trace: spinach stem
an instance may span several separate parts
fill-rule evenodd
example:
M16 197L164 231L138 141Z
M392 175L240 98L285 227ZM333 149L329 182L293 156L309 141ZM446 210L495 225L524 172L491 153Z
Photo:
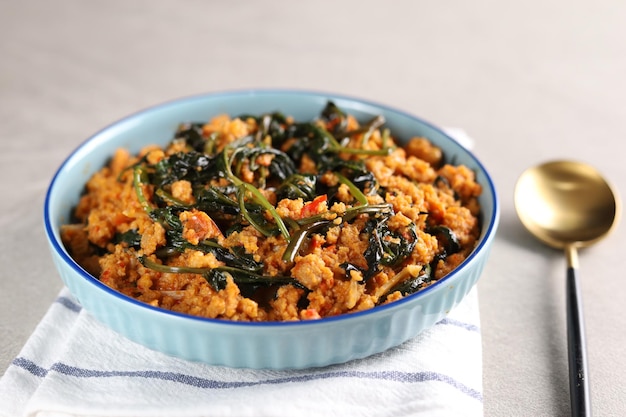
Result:
M185 208L189 208L191 206L186 203L174 197L170 194L163 190L163 189L160 188L156 190L155 194L166 202L172 205Z
M339 173L335 172L334 174L336 175L341 183L347 185L351 193L357 200L361 205L366 206L369 204L367 198L355 184L343 175Z
M241 210L246 220L250 221L251 218L243 202L243 198L245 197L245 191L249 191L254 200L267 210L275 221L281 233L288 243L291 239L290 234L284 222L275 209L257 188L253 185L243 181L232 173L231 165L234 158L238 151L236 148L228 158L227 149L224 149L223 154L225 166L226 174L233 184L238 187L238 197ZM266 234L266 229L262 228L257 222L250 222L261 233Z
M363 134L361 142L361 146L365 146L374 131L385 123L385 119L382 115L378 115L371 120L363 129L359 129ZM356 131L360 134L361 132Z
M139 259L140 263L147 268L151 269L158 272L167 273L183 273L202 274L209 271L211 269L194 267L182 266L173 266L160 264L153 261L145 256L141 256L137 259Z
M282 257L283 261L289 262L293 262L293 261L303 242L307 235L311 233L315 229L328 224L332 221L323 219L319 219L319 220L306 224L295 232L285 250Z
M237 197L240 209L242 215L254 228L267 237L273 235L272 231L268 230L253 219L253 218L250 214L245 205L245 197L246 189L245 184L238 185Z
M392 151L393 147L387 145L389 137L389 129L385 129L382 136L383 142L383 147L380 149L372 149L352 148L341 145L335 136L329 132L324 128L319 128L320 133L327 138L330 146L329 148L332 152L358 155L381 156L389 155ZM364 133L361 143L363 147L373 132L375 130L385 123L385 118L381 115L376 117L365 126L359 129L343 133L346 138L360 133Z
M153 209L148 200L144 192L143 186L146 175L144 171L140 165L136 165L133 169L133 186L138 200L140 204L146 213L149 214L153 211Z
M373 150L354 148L350 148L342 146L334 149L335 152L340 153L359 155L380 156L384 156L388 155L392 152L393 148L391 147L384 147L380 149Z

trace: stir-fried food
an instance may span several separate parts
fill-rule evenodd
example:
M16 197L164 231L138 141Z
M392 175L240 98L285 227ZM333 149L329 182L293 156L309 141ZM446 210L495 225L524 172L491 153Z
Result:
M470 168L447 164L441 150L422 137L409 138L403 147L386 126L382 116L360 122L330 101L315 120L299 122L278 112L260 115L218 116L207 122L182 124L167 147L146 146L137 156L118 148L109 164L91 177L73 214L75 221L63 227L62 236L69 253L86 270L113 289L154 306L197 316L247 321L277 321L313 319L364 310L383 303L392 302L432 284L458 266L473 249L480 233L478 196L482 190Z

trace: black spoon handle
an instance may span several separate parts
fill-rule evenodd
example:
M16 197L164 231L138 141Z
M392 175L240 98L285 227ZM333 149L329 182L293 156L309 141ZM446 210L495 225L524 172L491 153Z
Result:
M568 352L569 360L569 377L570 387L571 415L577 417L587 417L591 416L589 385L589 377L588 373L582 302L576 271L574 267L570 266L567 270L566 297L567 313Z

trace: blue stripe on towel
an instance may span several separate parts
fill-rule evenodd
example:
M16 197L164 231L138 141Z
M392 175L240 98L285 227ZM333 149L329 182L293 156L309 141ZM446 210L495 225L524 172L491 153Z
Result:
M451 325L463 328L469 331L476 332L480 332L480 330L479 326L473 324L460 321L448 318L445 318L440 321L437 324Z
M26 370L32 374L39 377L44 377L48 374L48 370L42 367L27 359L21 357L17 357L12 361L12 365L20 367Z
M20 367L36 376L43 377L51 370L62 374L79 378L97 378L120 377L145 378L176 382L204 389L232 389L263 385L271 385L310 381L334 378L348 378L382 380L404 383L413 383L435 381L448 384L464 394L481 402L483 401L482 393L467 386L447 375L434 372L371 371L332 371L275 378L256 381L221 381L203 378L185 374L172 372L148 370L140 371L108 371L80 368L57 362L48 370L27 359L19 357L13 361L13 365Z
M82 307L71 299L67 297L61 296L54 301L64 306L68 309L72 311L77 313L81 311Z

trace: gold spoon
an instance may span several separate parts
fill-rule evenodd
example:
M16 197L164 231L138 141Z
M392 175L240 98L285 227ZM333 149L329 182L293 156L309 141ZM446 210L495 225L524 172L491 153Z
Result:
M526 170L519 178L514 192L515 206L519 217L524 226L536 237L549 246L564 250L567 258L567 325L571 408L573 416L590 416L589 387L581 296L577 279L578 260L577 249L591 245L607 235L616 226L620 210L620 202L612 188L594 168L582 163L567 161L552 161Z

